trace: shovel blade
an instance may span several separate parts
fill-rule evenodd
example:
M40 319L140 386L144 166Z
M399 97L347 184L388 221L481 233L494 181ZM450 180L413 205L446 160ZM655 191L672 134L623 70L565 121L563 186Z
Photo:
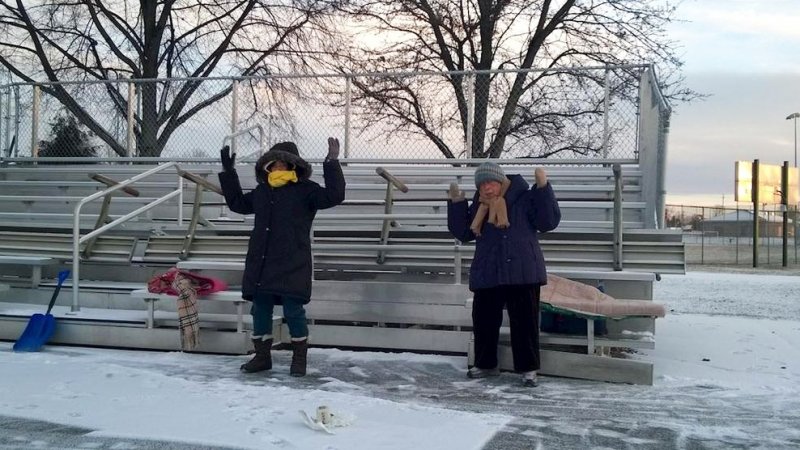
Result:
M54 317L50 314L37 314L32 316L22 334L13 346L13 351L18 352L37 352L50 338L55 330L56 322Z

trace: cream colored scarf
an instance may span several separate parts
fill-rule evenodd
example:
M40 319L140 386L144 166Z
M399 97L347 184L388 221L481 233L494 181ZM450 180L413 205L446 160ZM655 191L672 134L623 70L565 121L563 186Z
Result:
M480 232L484 221L488 218L488 222L499 228L508 228L510 224L508 219L507 206L504 196L511 184L510 180L506 178L502 183L500 196L492 199L487 199L482 196L478 197L480 205L471 224L470 228L476 236L481 236Z

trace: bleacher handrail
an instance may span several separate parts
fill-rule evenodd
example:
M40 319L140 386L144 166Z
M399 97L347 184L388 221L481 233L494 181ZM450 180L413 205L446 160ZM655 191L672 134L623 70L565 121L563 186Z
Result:
M75 207L73 215L73 247L72 251L73 257L72 266L73 288L73 296L71 309L72 313L80 311L80 276L79 272L80 264L80 244L101 234L108 230L128 221L142 213L147 211L176 196L182 196L182 178L179 178L178 188L151 202L111 222L88 233L84 236L80 237L80 213L83 206L92 201L105 196L112 192L123 189L130 184L177 165L176 162L165 163L127 179L102 191L97 192L82 199ZM179 202L179 210L182 206Z
M257 124L252 126L239 130L234 133L226 135L223 139L222 146L224 146L227 141L231 141L231 154L234 155L237 153L236 150L235 139L239 136L243 135L248 134L252 131L257 129L259 132L259 157L263 153L264 133L263 125Z

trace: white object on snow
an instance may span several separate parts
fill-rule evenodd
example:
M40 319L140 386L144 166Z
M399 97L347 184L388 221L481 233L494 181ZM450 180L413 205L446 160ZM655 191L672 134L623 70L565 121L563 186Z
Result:
M329 429L320 421L319 422L316 418L312 419L304 410L298 410L306 426L316 431L323 431L329 434L335 434Z
M355 417L346 414L334 413L326 406L322 405L317 408L316 417L312 419L310 415L303 410L299 410L304 422L308 427L318 431L324 431L330 434L334 434L331 430L331 428L350 426L355 421Z
M317 410L316 421L320 422L324 425L331 425L331 415L330 411L327 406L318 406Z

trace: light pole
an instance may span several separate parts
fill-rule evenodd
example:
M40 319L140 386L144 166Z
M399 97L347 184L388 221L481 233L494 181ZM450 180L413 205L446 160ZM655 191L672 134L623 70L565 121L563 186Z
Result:
M800 112L796 112L786 117L786 120L794 120L794 167L797 168L797 119L800 118Z
M797 119L800 118L800 112L795 112L786 117L786 120L794 120L794 167L797 168ZM798 260L797 252L798 254L798 230L800 229L798 226L798 205L795 205L794 222L794 236L795 258L795 264ZM783 194L788 196L788 193Z

